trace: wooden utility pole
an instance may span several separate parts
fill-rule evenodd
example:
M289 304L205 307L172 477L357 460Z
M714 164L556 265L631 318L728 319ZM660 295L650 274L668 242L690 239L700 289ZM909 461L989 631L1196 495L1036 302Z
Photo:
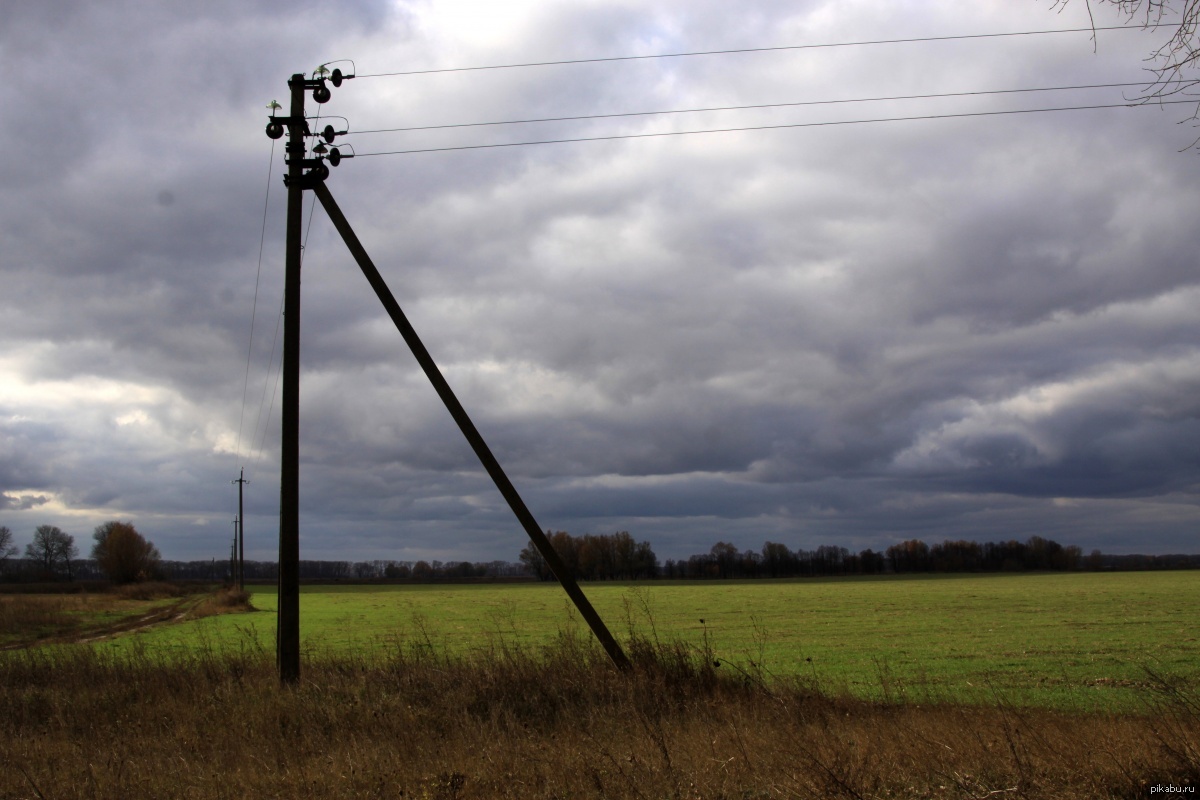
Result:
M299 609L299 470L298 466L299 442L300 297L301 275L303 172L307 127L305 116L306 81L303 74L294 74L289 81L290 105L287 127L289 139L286 146L288 199L286 217L286 243L281 425L281 487L277 632L277 659L281 683L296 683L300 674Z
M288 82L291 94L289 117L270 119L266 131L269 138L278 139L287 131L288 192L286 242L284 319L281 478L277 636L277 660L281 682L289 685L299 680L299 535L298 531L299 367L301 239L303 189L314 191L433 386L516 517L616 666L626 669L631 664L562 561L452 391L323 183L329 174L325 159L334 167L344 158L336 147L329 152L323 144L313 150L320 157L307 160L304 137L311 134L304 117L305 91L312 89L315 102L324 103L331 97L322 66L311 81L296 73ZM327 126L321 134L327 144L342 133ZM349 77L335 69L329 79L336 87Z
M244 518L243 487L248 481L244 477L244 468L242 468L238 479L232 482L238 485L238 517L236 522L237 552L237 562L238 560L236 583L239 590L244 590Z
M266 129L268 138L279 139L286 133L289 137L285 150L288 169L284 180L287 187L284 329L282 364L281 467L277 637L277 661L281 682L288 684L298 682L300 670L299 613L299 424L300 332L300 306L303 190L329 174L321 158L307 159L305 137L311 135L305 116L306 91L312 90L317 103L327 102L331 93L326 85L325 68L321 66L316 77L307 81L301 73L293 74L288 82L290 94L289 115L284 118L270 117ZM333 70L333 84L340 85L342 78L340 70ZM273 101L272 112L280 106Z

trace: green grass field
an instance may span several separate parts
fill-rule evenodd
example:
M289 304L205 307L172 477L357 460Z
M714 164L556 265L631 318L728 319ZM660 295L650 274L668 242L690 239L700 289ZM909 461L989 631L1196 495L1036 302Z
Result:
M1194 683L1200 672L1200 650L1193 621L1200 602L1200 574L1193 572L1092 573L693 583L589 584L583 589L619 640L636 635L710 648L726 669L804 678L831 692L923 702L944 700L990 704L999 701L1071 709L1119 709L1137 705L1147 669ZM458 654L547 642L565 630L585 630L557 584L464 585L308 586L301 594L302 645L310 657L381 653L397 647L431 646ZM274 648L274 588L262 586L251 599L260 612L206 618L115 639L98 646L184 653L200 648Z

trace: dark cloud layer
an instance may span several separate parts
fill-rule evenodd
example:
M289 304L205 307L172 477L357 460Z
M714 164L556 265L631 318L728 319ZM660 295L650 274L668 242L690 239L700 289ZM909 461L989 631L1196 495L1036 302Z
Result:
M902 538L1023 538L1035 534L1110 551L1195 551L1200 358L1197 348L1193 159L1180 106L883 123L360 158L338 167L328 184L443 370L544 526L581 533L627 529L668 557L685 556L718 540L882 548ZM1086 34L811 50L381 78L372 73L532 61L1071 27L1086 24L1086 9L977 4L794 3L520 3L498 9L464 2L211 3L184 10L132 1L98 5L17 3L0 20L1 103L23 140L1 176L0 520L22 536L50 521L83 538L105 518L134 519L170 558L206 558L224 553L234 506L232 479L246 466L251 552L271 558L278 496L277 322L282 289L282 148L262 136L268 99L285 99L287 76L332 58L354 58L361 77L341 87L321 113L343 115L353 131L501 120L1139 80L1159 32L1100 33L1095 53ZM305 227L301 547L312 558L514 558L523 538L321 212ZM1119 102L1122 90L882 102L352 135L355 152Z

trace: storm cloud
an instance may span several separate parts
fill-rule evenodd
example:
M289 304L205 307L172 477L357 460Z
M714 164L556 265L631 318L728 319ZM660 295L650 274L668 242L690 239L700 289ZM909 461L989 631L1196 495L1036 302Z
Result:
M1138 87L991 95L964 93L1148 81L1145 58L1166 34L1140 30L932 41L388 76L458 67L1089 27L1083 4L922 3L515 2L210 3L181 9L138 1L46 5L18 0L0 21L1 106L14 134L0 179L0 520L22 540L40 523L56 524L83 540L105 519L131 519L170 558L209 558L227 552L239 468L247 469L248 557L273 558L278 508L278 333L283 267L282 146L262 135L270 99L286 100L288 77L334 59L353 59L357 74L322 107L358 156L335 168L327 184L460 398L543 527L580 533L628 530L668 558L705 550L719 538L756 550L765 541L880 549L906 538L1024 539L1034 534L1109 552L1195 552L1200 462L1200 380L1195 169L1189 105L954 117L968 113L1123 103ZM301 552L304 558L515 559L524 536L433 393L328 221L306 199L303 291ZM959 93L953 97L618 117L597 115ZM387 155L381 152L726 129L733 132ZM367 133L376 130L576 116L582 120ZM1098 27L1129 22L1096 6ZM829 124L921 115L940 119Z

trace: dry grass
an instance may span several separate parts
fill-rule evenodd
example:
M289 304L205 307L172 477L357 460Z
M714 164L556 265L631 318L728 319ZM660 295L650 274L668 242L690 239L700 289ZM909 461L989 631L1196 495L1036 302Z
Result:
M54 635L65 635L84 626L89 615L106 612L115 605L112 598L94 593L71 594L0 594L0 643L29 641Z
M7 752L0 766L0 798L95 798L160 797L496 798L978 798L1147 797L1154 783L1195 784L1200 776L1200 706L1194 691L1153 676L1161 691L1143 716L1076 715L1012 708L999 701L991 708L930 704L876 704L822 696L800 683L779 682L714 666L710 653L635 641L633 673L618 674L597 650L571 634L552 648L522 652L499 644L488 656L468 661L441 656L421 641L399 642L385 661L322 658L306 662L299 686L280 688L270 657L259 650L167 662L142 653L108 661L85 649L0 653L0 738Z
M126 600L148 601L182 597L206 591L204 586L197 584L179 584L160 581L147 581L126 584L112 587L111 594Z
M187 618L195 618L211 616L222 614L248 612L258 610L251 604L251 596L249 592L233 587L225 587L208 594L187 612Z
M12 649L47 643L61 643L91 640L177 619L187 612L201 616L232 610L250 610L247 594L223 590L195 597L209 590L200 585L181 585L162 582L149 582L70 593L49 594L40 592L0 594L0 649Z

